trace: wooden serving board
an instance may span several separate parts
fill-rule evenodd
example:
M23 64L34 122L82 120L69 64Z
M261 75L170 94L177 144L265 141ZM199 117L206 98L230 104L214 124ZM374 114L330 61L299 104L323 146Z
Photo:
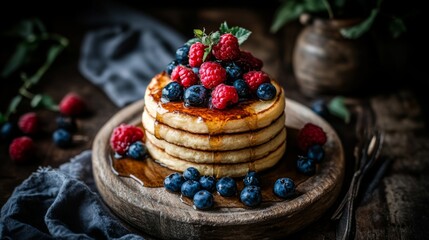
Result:
M109 158L111 153L109 142L110 135L115 127L122 123L139 124L144 106L143 100L136 102L120 111L114 116L100 129L93 143L93 171L96 184L101 195L106 204L122 219L128 224L140 230L145 233L161 239L236 239L244 235L246 239L281 238L303 228L319 218L335 201L340 191L344 174L345 165L343 148L338 136L329 124L305 106L290 99L286 99L286 127L300 129L305 123L312 122L322 127L327 134L329 140L325 145L326 156L323 162L318 166L316 174L299 183L297 187L301 193L293 199L273 203L259 207L253 208L230 207L218 208L208 211L200 211L182 202L176 194L170 193L162 187L154 188L145 187L135 179L117 176L112 169Z

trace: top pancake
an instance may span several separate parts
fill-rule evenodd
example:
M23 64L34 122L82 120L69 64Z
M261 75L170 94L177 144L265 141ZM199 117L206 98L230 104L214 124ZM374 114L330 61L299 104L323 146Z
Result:
M145 103L146 109L150 115L158 121L163 123L173 128L179 129L193 133L202 134L209 134L213 135L218 134L233 133L250 131L263 128L269 125L283 113L285 106L285 98L283 90L274 79L270 82L276 87L277 93L275 98L269 101L255 100L240 102L236 105L230 108L221 110L204 107L185 107L183 101L175 102L161 103L161 96L163 87L168 84L171 80L166 72L162 72L154 77L149 84L145 93Z

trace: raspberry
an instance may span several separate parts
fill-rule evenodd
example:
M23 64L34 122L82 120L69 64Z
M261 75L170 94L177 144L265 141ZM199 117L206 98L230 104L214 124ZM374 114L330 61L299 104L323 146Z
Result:
M39 128L39 119L35 112L31 112L24 114L20 117L18 121L18 125L21 131L26 134L34 134L38 132Z
M238 102L238 95L237 91L235 87L223 84L220 84L213 90L212 95L212 106L218 109L225 109L225 108Z
M59 105L60 112L64 115L69 116L77 116L82 115L86 110L86 106L87 108L85 101L77 94L73 92L70 92L64 96Z
M203 44L199 42L195 42L190 48L189 53L189 65L192 67L199 67L203 62L203 58L206 46Z
M11 143L9 147L9 154L11 159L18 163L24 162L30 159L30 157L33 157L35 148L33 140L31 138L26 136L22 136L22 137L15 138Z
M263 61L253 56L250 52L246 51L241 51L239 56L236 62L242 69L245 72L249 71L256 70L258 71L262 69L263 65Z
M173 71L171 75L171 79L174 81L178 82L183 86L186 88L191 86L197 83L198 79L198 77L193 71L193 70L182 65L178 65Z
M226 80L226 71L219 63L213 62L204 62L199 69L200 79L205 88L211 89L222 83Z
M216 59L218 59L224 61L229 61L237 59L240 55L240 52L238 40L234 35L230 33L226 33L221 36L219 41L213 48L212 52Z
M248 72L243 75L243 79L245 80L248 85L251 92L254 93L255 93L259 86L263 83L270 82L270 80L269 75L262 71L251 71L249 72Z
M124 155L127 151L130 145L135 142L142 139L144 135L144 134L141 128L131 125L125 124L123 123L118 126L114 129L110 139L110 144L114 151L118 153L119 154Z
M302 150L306 151L309 147L315 144L323 145L326 143L327 139L326 133L324 132L322 128L316 125L311 123L307 123L301 129L298 134L298 147Z

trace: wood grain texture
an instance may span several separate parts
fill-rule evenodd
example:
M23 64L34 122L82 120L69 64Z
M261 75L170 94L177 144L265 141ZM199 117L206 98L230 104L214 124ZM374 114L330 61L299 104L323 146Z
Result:
M114 127L123 122L135 124L139 123L144 104L141 100L120 111L105 124L95 138L93 148L93 172L98 189L105 202L111 207L114 212L132 226L154 236L164 239L236 239L238 235L245 234L247 239L275 238L282 237L301 229L319 218L335 201L341 188L345 165L342 145L337 135L331 126L307 108L297 102L287 99L286 108L286 126L300 128L307 122L312 122L318 124L327 132L329 140L326 145L327 157L316 174L298 186L303 194L291 200L269 204L254 209L232 208L221 208L210 211L198 211L187 205L182 203L177 196L166 191L162 188L146 188L133 179L119 177L113 173L108 159L110 150L108 140Z

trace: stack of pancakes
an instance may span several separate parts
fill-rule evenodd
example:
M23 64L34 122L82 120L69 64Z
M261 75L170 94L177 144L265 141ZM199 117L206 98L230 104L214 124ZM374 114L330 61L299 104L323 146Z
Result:
M176 171L182 172L189 167L196 167L202 175L211 175L219 178L225 176L236 177L243 176L249 171L262 171L275 165L282 157L286 149L285 106L285 98L283 90L275 80L271 81L277 90L277 95L273 100L263 101L255 99L242 102L230 108L222 110L212 109L205 107L185 107L183 101L162 103L161 98L162 88L171 81L168 75L164 72L155 76L149 84L145 94L145 108L143 112L142 119L146 137L145 142L149 152L153 159L162 165Z

